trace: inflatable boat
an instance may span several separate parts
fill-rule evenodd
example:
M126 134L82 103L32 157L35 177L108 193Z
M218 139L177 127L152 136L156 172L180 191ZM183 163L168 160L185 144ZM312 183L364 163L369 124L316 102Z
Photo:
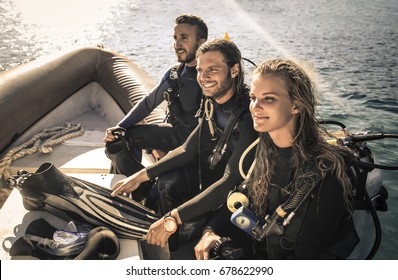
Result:
M12 175L19 169L34 171L42 162L49 161L67 172L98 173L107 172L109 162L103 153L104 145L102 139L106 128L113 126L144 96L153 84L149 77L132 62L122 55L115 52L97 47L86 47L77 49L34 61L0 73L0 156L2 157L11 149L28 141L45 129L62 126L66 124L79 124L84 132L80 136L64 141L59 145L54 145L52 152L45 154L39 153L13 160L9 168ZM164 113L161 109L157 109L144 120L151 123L164 121Z
M154 85L153 81L136 65L124 56L111 50L93 46L75 49L33 61L0 73L0 182L2 190L9 188L10 178L15 177L19 170L35 173L42 164L50 163L60 171L73 177L100 186L95 188L96 192L107 193L101 187L109 187L124 176L120 175L110 174L111 164L105 153L105 146L103 140L105 129L114 126ZM0 235L3 244L0 255L0 259L8 259L10 246L18 239L33 219L46 217L59 228L63 227L62 223L45 211L30 211L23 205L20 193L14 188L1 210L1 226ZM140 243L129 236L120 235L124 250L119 254L119 258L142 258ZM163 109L157 108L142 122L151 123L163 122L165 115ZM121 209L125 211L130 202L119 201L115 216L123 216ZM148 163L155 159L147 153L143 160ZM87 218L92 212L88 211L83 217ZM42 212L37 218L36 212ZM152 222L157 217L150 217ZM106 205L101 201L104 210ZM67 212L66 208L60 212ZM10 244L5 244L11 240Z

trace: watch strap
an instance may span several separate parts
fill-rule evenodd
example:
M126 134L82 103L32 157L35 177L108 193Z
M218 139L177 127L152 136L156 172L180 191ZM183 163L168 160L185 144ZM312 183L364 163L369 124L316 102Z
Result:
M227 237L223 237L218 240L217 240L212 249L212 254L213 252L214 256L218 256L220 249L224 243L231 241L231 238Z

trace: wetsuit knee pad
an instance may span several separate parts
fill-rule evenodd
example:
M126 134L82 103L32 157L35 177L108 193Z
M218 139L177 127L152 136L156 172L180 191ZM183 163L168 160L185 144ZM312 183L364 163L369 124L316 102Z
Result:
M160 209L159 209L161 214L164 214L181 204L181 193L180 189L187 186L187 183L185 179L184 173L180 170L176 170L163 175L158 178L155 184L156 197L158 198Z
M197 169L185 168L183 169L177 170L167 173L163 175L159 176L157 190L161 193L167 191L172 191L180 193L197 193L199 190L199 185L198 174Z
M155 185L156 197L158 198L160 210L159 208L160 214L164 214L172 209L177 206L175 192L176 188L176 184L179 184L178 179L179 181L179 172L170 172L159 177L156 182Z
M160 193L158 194L163 194L167 192L171 192L174 190L172 189L177 189L179 184L184 183L180 181L183 177L182 178L182 173L178 171L174 171L163 175L159 176L156 183L156 190Z

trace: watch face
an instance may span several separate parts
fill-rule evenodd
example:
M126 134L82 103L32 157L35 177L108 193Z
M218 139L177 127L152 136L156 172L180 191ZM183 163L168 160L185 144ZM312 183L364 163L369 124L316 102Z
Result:
M177 229L177 225L175 220L173 218L169 217L168 217L164 219L164 230L170 233L176 232L174 231Z
M242 215L240 215L235 218L236 225L240 227L241 228L245 228L249 227L251 223L250 224L250 220L246 217Z

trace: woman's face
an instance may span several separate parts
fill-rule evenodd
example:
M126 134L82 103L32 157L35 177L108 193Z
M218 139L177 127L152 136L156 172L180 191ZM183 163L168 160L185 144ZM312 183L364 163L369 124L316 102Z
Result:
M260 74L256 74L252 80L250 95L251 100L250 109L254 124L254 129L259 132L268 132L272 139L275 141L279 139L286 140L292 140L295 135L295 127L296 117L299 112L294 103L290 100L289 95L284 82L281 78L273 77L274 76L265 77Z

